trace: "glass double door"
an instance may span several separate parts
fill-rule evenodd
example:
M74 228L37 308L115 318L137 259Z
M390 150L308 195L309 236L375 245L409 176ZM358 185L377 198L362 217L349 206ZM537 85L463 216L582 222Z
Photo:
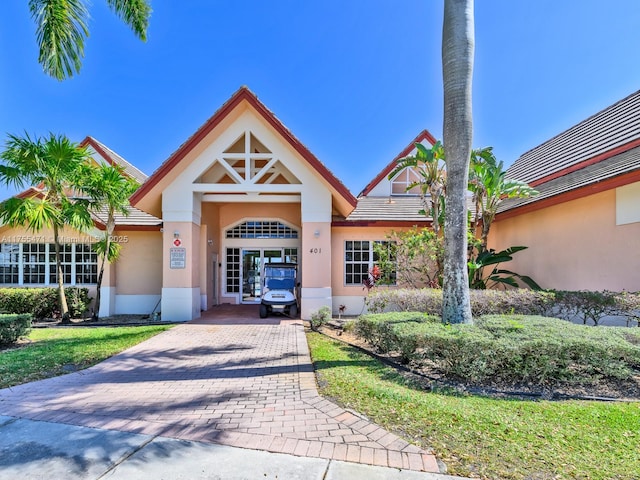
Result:
M260 303L262 294L261 278L262 266L267 263L291 261L285 250L292 250L281 248L257 248L253 249L242 249L241 257L242 267L241 274L242 296L242 303Z

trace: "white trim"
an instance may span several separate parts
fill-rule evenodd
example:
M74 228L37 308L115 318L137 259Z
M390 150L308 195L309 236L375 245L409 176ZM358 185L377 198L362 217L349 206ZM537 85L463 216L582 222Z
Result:
M334 316L339 316L339 309L340 305L345 305L345 310L343 313L344 316L357 316L364 313L368 313L364 303L365 299L365 291L360 295L347 296L349 295L335 296L332 299L332 312Z
M279 195L259 194L255 193L248 193L244 195L232 194L203 194L203 202L215 202L238 203L253 203L257 202L274 203L301 203L301 195Z
M158 302L162 296L158 295L135 295L115 294L115 314L151 314L155 308L156 312L160 310L160 305ZM115 291L115 287L106 287L109 288L113 288ZM103 291L102 296L105 296Z
M116 313L116 286L102 286L100 290L100 294L99 317L110 316Z
M200 287L194 288L162 288L161 313L161 317L162 321L189 321L200 317Z
M331 287L301 287L301 318L307 320L311 318L311 314L319 310L322 306L327 306L332 309L332 291Z

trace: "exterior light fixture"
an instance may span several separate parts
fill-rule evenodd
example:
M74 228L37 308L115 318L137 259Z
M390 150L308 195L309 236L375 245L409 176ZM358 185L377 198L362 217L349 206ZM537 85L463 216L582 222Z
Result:
M175 232L174 230L174 238L176 238L176 239L180 237L180 232L176 230Z
M314 237L317 238L320 236L320 232L319 230L315 230L314 233Z

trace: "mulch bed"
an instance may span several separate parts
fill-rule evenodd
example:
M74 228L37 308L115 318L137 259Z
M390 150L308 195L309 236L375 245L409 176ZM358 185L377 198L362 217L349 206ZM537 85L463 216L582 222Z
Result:
M99 326L148 325L165 324L168 322L162 322L149 315L122 314L108 317L99 318L98 320L94 320L90 317L77 319L72 319L70 324L61 324L59 319L42 319L33 322L33 328L67 327L72 326Z

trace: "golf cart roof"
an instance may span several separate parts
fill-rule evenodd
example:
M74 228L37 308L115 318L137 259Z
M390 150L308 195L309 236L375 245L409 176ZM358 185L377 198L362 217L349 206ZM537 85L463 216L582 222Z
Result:
M265 264L265 268L273 267L276 268L297 268L297 264L295 263L275 262L270 262L272 263L267 263Z

